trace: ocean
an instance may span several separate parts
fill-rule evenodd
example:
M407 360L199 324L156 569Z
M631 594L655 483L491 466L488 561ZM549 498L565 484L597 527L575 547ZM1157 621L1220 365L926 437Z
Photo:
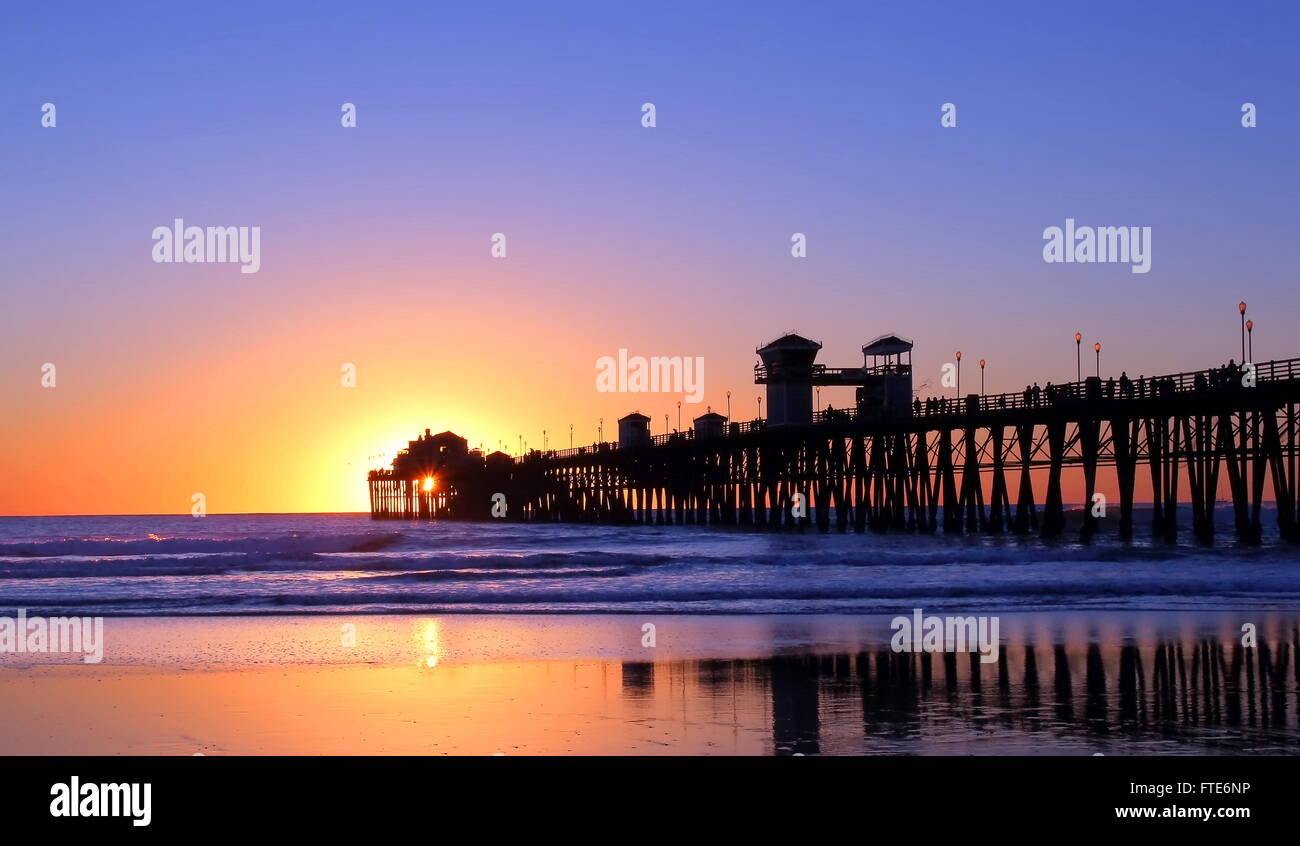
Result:
M105 617L93 663L81 651L0 653L9 717L0 727L0 751L50 754L943 754L1297 754L1300 742L1300 562L1290 546L1242 547L1225 537L1215 548L1097 538L1090 544L1032 538L751 532L690 527L371 521L367 514L0 518L0 617ZM978 653L898 651L892 639L897 618L913 619L917 609L928 616L988 615L998 621L996 663Z
M1142 541L1126 544L1102 535L1087 544L1033 538L749 532L698 527L635 527L565 524L377 522L362 514L288 514L284 515L136 516L0 518L0 608L26 608L29 614L125 616L356 614L907 614L913 608L989 613L1084 610L1165 611L1300 611L1300 551L1289 546L1244 547L1232 542L1229 517L1219 519L1224 539L1215 547Z

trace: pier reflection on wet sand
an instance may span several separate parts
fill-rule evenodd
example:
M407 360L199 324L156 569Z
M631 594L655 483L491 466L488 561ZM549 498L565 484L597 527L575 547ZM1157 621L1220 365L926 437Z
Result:
M1295 754L1300 751L1300 628L1267 637L1261 632L1255 649L1217 636L1157 639L1149 643L1020 643L1004 646L996 663L981 664L978 653L895 653L887 647L850 654L795 654L756 659L622 663L622 697L630 703L660 698L665 684L678 699L713 702L712 715L682 713L682 719L726 722L729 702L740 731L770 731L770 752L777 754L1094 754L1205 754L1226 753ZM766 716L762 727L743 717Z
M643 644L643 618L624 616L376 616L358 620L356 646L341 646L338 617L114 620L106 662L86 665L76 656L0 664L7 718L0 722L0 749L10 754L498 754L515 755L706 754L1300 754L1300 620L1294 613L1257 611L1212 614L1096 612L1002 615L997 660L980 663L980 653L899 653L890 649L890 616L656 616L657 644Z

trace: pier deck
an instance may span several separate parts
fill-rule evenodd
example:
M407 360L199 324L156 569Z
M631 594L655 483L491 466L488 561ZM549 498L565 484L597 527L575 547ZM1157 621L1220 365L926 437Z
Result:
M438 461L405 454L391 468L370 472L372 515L377 518L493 519L494 494L503 494L507 520L724 525L852 531L1063 533L1065 526L1063 476L1080 474L1086 503L1094 503L1102 467L1118 497L1102 519L1086 506L1081 531L1085 539L1097 531L1101 519L1117 520L1121 538L1134 537L1134 492L1140 474L1149 479L1153 534L1172 542L1177 536L1176 509L1183 491L1188 492L1194 537L1208 543L1215 537L1215 505L1222 480L1226 480L1237 538L1255 544L1262 538L1261 511L1267 494L1275 505L1280 537L1297 541L1298 413L1300 409L1300 358L1254 364L1253 383L1244 370L1219 368L1123 382L1093 378L1036 391L915 402L906 415L883 416L854 410L819 411L808 425L768 426L762 420L728 424L720 434L707 438L692 431L661 435L635 446L606 443L516 457L467 451Z

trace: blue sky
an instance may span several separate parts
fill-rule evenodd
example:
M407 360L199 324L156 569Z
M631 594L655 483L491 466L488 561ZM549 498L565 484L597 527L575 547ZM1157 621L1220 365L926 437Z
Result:
M167 367L198 373L226 351L269 358L285 325L304 325L298 346L328 351L328 361L366 359L393 344L365 328L387 312L427 314L438 335L401 353L476 367L475 346L501 347L506 359L546 364L557 405L536 408L536 427L564 425L563 406L612 417L628 410L590 391L592 360L615 351L707 355L713 406L726 388L752 393L753 347L791 328L825 342L824 362L852 366L858 345L887 330L916 338L919 384L962 348L968 361L988 357L991 391L1072 377L1074 330L1105 343L1104 370L1156 373L1207 366L1237 354L1236 300L1250 301L1259 358L1300 356L1300 312L1294 305L1300 135L1296 4L1094 3L1074 9L1038 3L698 3L372 4L233 3L39 3L0 11L0 145L3 155L0 398L25 402L39 361L73 362L110 396ZM197 224L263 226L263 270L254 278L150 263L148 232L180 215ZM1082 224L1152 227L1152 272L1135 276L1123 265L1045 265L1041 231L1070 217ZM482 372L504 392L528 390L537 374ZM510 265L484 262L492 232L510 234ZM357 104L358 129L339 129L340 103ZM470 332L464 314L485 310L494 328ZM808 258L789 256L791 233L808 235ZM41 103L58 105L58 128L40 127ZM940 105L957 104L958 127L940 128ZM1258 127L1240 127L1241 103L1257 104ZM658 126L640 126L640 105L656 103Z

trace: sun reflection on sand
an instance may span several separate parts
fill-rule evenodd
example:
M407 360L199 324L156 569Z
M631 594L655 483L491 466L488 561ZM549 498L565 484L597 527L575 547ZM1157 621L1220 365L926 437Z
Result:
M440 629L440 622L436 619L429 619L418 625L419 632L417 636L420 652L423 657L423 666L427 668L437 667L443 652Z

